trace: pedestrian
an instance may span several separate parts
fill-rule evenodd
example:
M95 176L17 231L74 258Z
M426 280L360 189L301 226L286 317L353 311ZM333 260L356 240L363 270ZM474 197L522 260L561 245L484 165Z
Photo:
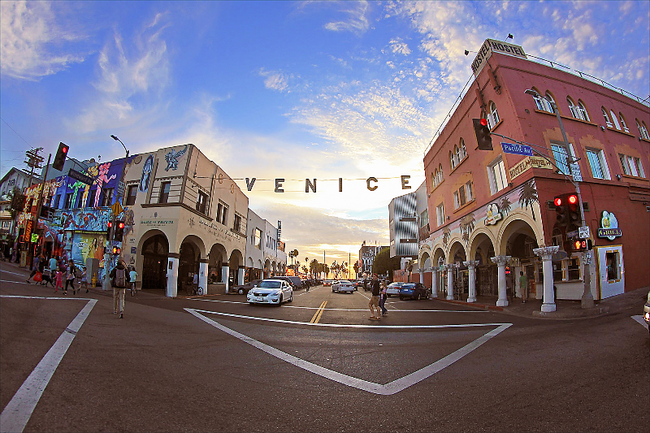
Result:
M50 258L49 263L50 272L53 279L55 277L55 273L58 267L58 258L54 255Z
M526 303L526 301L528 297L528 281L527 277L522 270L521 272L520 270L520 275L519 279L521 295L522 299L522 303Z
M137 273L135 269L135 267L131 266L129 274L129 278L131 286L132 294L138 293L137 292L136 282L137 278Z
M110 272L111 283L113 290L114 309L113 314L119 314L119 319L123 318L125 302L125 292L129 278L129 274L125 267L124 261L120 258L118 261L117 266Z
M87 275L87 270L86 266L83 266L82 269L81 277L80 282L80 291L82 287L85 287L87 293L89 292L88 288Z
M383 279L380 283L380 298L379 305L381 309L382 313L382 316L386 316L388 312L388 311L385 307L385 303L387 299L388 295L387 294L387 287L386 283Z
M67 294L67 290L69 285L71 286L73 291L73 295L76 295L76 290L74 286L74 281L76 277L76 267L73 261L74 260L69 260L69 263L66 270L66 284L64 292L64 294Z
M63 272L59 269L58 268L54 271L55 279L55 293L58 292L58 288L59 289L63 290ZM64 294L66 294L65 291Z
M369 307L371 314L369 319L374 320L380 320L381 316L379 304L380 288L380 284L377 275L373 273L373 279L371 285L372 292L371 293L371 298L369 303ZM377 313L375 317L375 308Z
M35 276L38 271L39 273L39 266L41 261L41 257L37 255L37 256L34 257L32 265L32 269L30 275L26 281L28 283L30 283L30 279Z

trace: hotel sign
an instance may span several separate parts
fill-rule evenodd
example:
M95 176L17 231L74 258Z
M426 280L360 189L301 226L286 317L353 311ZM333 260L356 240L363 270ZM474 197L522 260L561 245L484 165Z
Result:
M512 180L525 172L531 168L539 168L552 170L553 168L552 164L549 161L542 157L531 156L524 159L517 164L513 167L509 169L510 179Z
M474 60L471 66L475 78L479 74L491 56L494 52L506 54L526 59L527 57L522 47L517 45L507 43L491 39L486 39Z

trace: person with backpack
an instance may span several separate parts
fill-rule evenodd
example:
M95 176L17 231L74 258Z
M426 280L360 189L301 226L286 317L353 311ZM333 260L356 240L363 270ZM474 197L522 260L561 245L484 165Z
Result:
M125 300L125 291L129 282L129 274L122 259L119 259L117 265L110 273L111 283L113 290L114 309L113 314L118 314L118 307L119 309L119 318L123 319Z
M64 292L64 294L67 294L68 287L69 285L72 287L73 295L76 295L76 289L74 285L74 283L76 276L76 271L77 269L75 265L73 260L71 259L66 270L66 282Z

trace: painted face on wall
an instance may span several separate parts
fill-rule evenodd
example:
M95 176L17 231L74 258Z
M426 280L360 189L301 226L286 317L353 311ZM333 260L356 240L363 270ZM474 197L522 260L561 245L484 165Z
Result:
M153 169L153 161L154 163L153 155L149 155L147 159L144 164L142 174L139 186L139 190L142 192L146 192L148 189L150 176Z

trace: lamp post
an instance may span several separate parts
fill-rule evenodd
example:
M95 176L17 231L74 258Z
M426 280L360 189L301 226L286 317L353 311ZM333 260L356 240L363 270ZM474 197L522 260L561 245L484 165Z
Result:
M125 189L123 186L123 180L125 169L129 154L129 151L121 140L115 135L109 136L116 141L120 142L126 153L126 157L122 166L118 184L116 202L121 204L122 195L120 191ZM111 287L109 276L110 269L108 268L112 265L111 254L109 250L111 244L106 250L104 256L104 265L105 273L102 285L102 290L109 290ZM109 242L113 242L112 241L116 226L116 216L113 212L112 221L112 226L109 235Z
M587 251L582 253L582 260L584 267L583 273L584 275L584 289L581 301L581 307L584 309L594 307L594 300L592 295L590 286L591 274L591 260L590 253ZM574 159L569 160L570 145L563 124L558 108L554 101L546 97L541 95L533 89L527 89L524 93L543 99L549 103L555 114L559 124L563 139L566 152L566 161L567 169L570 169L570 165L578 161ZM569 177L566 173L563 173L568 180L572 183L575 188L578 198L581 220L581 227L585 226L585 219L584 208L580 188L579 181L575 180L573 174Z

